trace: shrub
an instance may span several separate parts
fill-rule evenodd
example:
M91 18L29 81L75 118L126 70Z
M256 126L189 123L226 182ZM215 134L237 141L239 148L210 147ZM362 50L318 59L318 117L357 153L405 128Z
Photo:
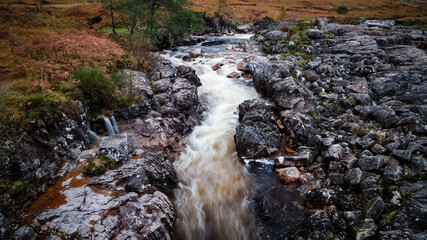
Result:
M118 168L121 164L120 162L116 162L113 158L110 157L105 155L101 155L94 158L89 158L87 161L87 165L83 168L83 173L88 176L99 176L103 174L108 170L113 170Z
M10 193L11 195L16 197L23 194L27 189L27 184L24 182L20 180L13 182L10 189Z
M89 107L91 112L95 112L100 110L104 108L108 108L112 106L114 102L114 98L113 95L116 89L115 84L111 80L107 78L103 71L95 68L83 68L75 71L74 76L75 79L81 81L79 86L83 93L85 99Z
M348 10L349 9L345 6L339 6L336 11L337 13L342 14L347 14Z

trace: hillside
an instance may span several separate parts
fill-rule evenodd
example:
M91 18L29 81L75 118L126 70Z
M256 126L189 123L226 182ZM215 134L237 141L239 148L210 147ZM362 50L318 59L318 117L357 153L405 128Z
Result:
M253 21L266 16L276 18L280 7L283 6L286 8L286 19L305 18L309 18L326 17L330 19L350 20L357 17L374 18L391 18L418 17L425 20L425 16L427 13L427 3L424 1L412 0L408 1L386 0L369 1L349 0L341 0L337 1L329 0L307 0L303 1L297 0L265 0L261 1L255 0L227 0L228 5L227 10L229 14L243 22ZM200 11L208 11L213 12L217 10L218 6L218 0L193 0L193 9ZM337 7L342 5L348 7L348 13L341 15L336 12Z

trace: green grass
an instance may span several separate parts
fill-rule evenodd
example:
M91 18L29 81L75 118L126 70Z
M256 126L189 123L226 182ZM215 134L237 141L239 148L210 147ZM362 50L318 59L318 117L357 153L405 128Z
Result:
M115 28L116 33L120 35L129 35L130 33L127 28L123 27L121 28ZM113 33L112 28L106 28L101 31L101 32L107 34L111 34Z

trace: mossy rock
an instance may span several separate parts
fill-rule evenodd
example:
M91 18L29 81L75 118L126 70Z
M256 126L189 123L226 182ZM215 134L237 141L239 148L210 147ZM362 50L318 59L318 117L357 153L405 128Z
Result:
M99 176L103 174L108 170L112 170L116 169L121 166L121 163L110 157L105 155L101 155L93 158L89 158L87 161L87 165L86 165L83 170L83 174L87 176Z

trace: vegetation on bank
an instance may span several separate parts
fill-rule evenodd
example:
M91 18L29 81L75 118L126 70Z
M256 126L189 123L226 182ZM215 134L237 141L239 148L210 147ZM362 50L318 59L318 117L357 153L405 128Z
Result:
M397 14L400 18L407 17L423 17L427 12L427 3L420 1L416 2L408 1L379 0L375 1L357 0L343 0L338 2L322 0L308 0L304 1L296 0L273 0L269 1L249 0L227 0L227 5L225 9L229 17L234 20L237 20L243 23L255 21L265 17L271 17L281 21L283 14L280 14L284 7L286 9L285 20L293 20L299 18L307 20L323 17L339 22L344 22L358 17L382 19L387 19L394 18ZM193 0L192 10L201 11L216 12L218 7L218 0ZM348 11L346 14L340 14L336 11L340 5L347 7Z
M138 11L145 6L138 5L143 1L125 0L117 1L108 1L115 4L113 16L115 29L126 29L126 31L110 33L104 29L112 29L113 23L107 9L103 9L100 4L94 4L59 8L51 7L23 7L0 5L0 72L0 143L17 136L30 127L32 121L57 114L78 115L79 109L76 100L86 103L92 115L98 114L105 110L128 105L140 100L137 96L130 95L127 88L129 84L121 78L120 69L127 68L149 72L156 65L157 59L151 52L166 38L171 39L202 29L203 23L198 16L186 8L186 2L180 0L152 1L162 3L149 17L153 22L145 24L147 12ZM69 1L62 2L58 0L50 3L72 3ZM188 25L179 25L185 21ZM192 24L193 29L187 27Z

